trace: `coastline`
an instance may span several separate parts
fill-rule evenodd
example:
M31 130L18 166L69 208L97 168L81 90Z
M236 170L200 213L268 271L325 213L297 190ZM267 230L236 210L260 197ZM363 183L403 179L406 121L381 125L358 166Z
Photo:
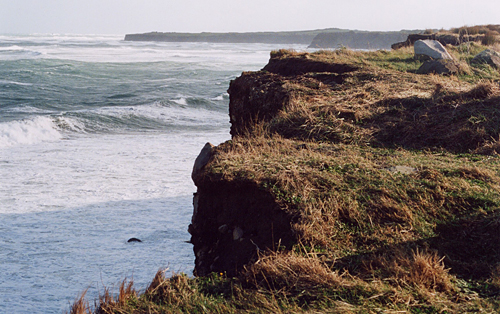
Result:
M304 44L309 46L309 48L338 48L342 46L348 47L354 49L389 49L394 42L400 42L405 40L409 34L418 33L422 33L424 30L406 30L386 32L350 30L334 28L303 31L275 32L259 32L237 33L183 33L161 32L154 32L134 34L126 34L124 40L127 41L145 41L168 42L198 42L221 43L254 43L277 44Z
M197 261L195 271L201 277L191 278L181 275L165 278L160 271L142 295L124 281L118 300L107 294L99 306L101 310L121 308L142 314L148 311L221 312L235 313L260 311L271 313L321 311L348 313L391 311L418 313L498 311L500 307L499 229L500 223L499 127L500 76L497 70L485 65L470 64L473 55L488 47L468 42L466 46L449 47L450 53L462 64L462 72L451 76L415 74L423 62L414 58L412 48L393 51L356 52L345 49L304 53L282 50L272 52L269 64L261 71L244 73L230 84L231 140L211 149L207 163L195 173L194 180L198 188L191 232ZM83 298L73 306L85 312L88 308Z

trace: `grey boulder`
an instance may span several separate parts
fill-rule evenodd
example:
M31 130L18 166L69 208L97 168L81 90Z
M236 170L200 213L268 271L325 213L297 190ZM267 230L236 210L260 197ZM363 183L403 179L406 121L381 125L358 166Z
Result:
M209 161L213 153L214 147L215 146L210 143L206 143L205 145L196 159L193 168L191 176L194 183L197 185L199 177L200 177L201 171L203 168Z
M421 57L428 58L436 60L441 59L453 59L452 57L445 48L439 41L433 40L417 40L414 44L414 52L417 57Z
M500 53L494 50L490 49L486 49L480 53L475 56L471 61L471 63L476 64L488 64L493 67L497 69L500 69Z

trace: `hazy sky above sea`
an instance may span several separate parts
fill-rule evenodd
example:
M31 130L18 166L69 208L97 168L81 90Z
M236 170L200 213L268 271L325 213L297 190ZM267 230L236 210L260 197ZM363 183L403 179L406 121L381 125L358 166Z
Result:
M92 34L119 34L155 31L166 32L238 32L304 30L328 28L337 28L367 30L391 30L459 27L465 25L492 24L500 24L500 0L421 0L417 1L401 0L345 0L339 1L327 0L89 0L0 0L0 33L69 33Z

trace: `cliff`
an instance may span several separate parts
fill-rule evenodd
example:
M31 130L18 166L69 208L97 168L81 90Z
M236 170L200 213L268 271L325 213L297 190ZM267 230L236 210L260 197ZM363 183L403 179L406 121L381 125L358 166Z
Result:
M409 34L406 32L362 32L348 31L350 32L338 33L320 33L313 39L308 48L335 48L346 47L352 49L390 49L392 44L405 40Z
M309 44L318 33L322 32L343 31L338 29L326 29L322 30L318 30L289 32L259 32L237 33L176 33L154 32L139 34L126 34L124 41L150 41L173 42L200 42L223 43L256 43L279 44Z
M355 52L345 49L304 53L282 50L272 52L270 61L261 71L245 72L231 83L229 108L232 139L215 147L207 143L196 160L192 177L197 189L190 232L195 254L195 279L180 274L166 279L160 271L143 294L139 294L124 282L115 298L106 291L94 313L180 313L393 313L498 313L500 309L500 127L500 72L488 65L469 62L473 56L488 48L472 43L447 49L461 67L461 72L453 76L421 75L416 73L422 63L408 46L394 51ZM83 297L75 303L71 313L88 313Z
M338 48L343 46L355 49L389 49L394 43L403 41L410 32L420 33L422 31L379 32L361 31L354 31L333 28L329 29L289 32L260 32L238 33L176 33L154 32L138 34L126 34L124 41L151 41L174 42L200 42L223 43L256 43L279 44L301 44L308 45L312 48Z
M199 167L194 177L198 190L195 196L193 221L190 227L196 258L195 274L202 277L214 272L230 277L238 276L244 285L275 291L281 289L296 297L293 280L305 285L301 272L320 272L332 280L340 280L338 274L348 272L351 280L340 285L363 285L366 278L376 278L402 290L396 294L411 293L415 287L436 293L450 307L451 298L464 292L456 283L462 278L481 284L495 280L496 263L500 256L500 215L500 176L496 170L500 161L497 157L500 119L498 81L485 83L481 68L471 68L456 79L415 74L421 63L410 56L411 51L358 53L344 50L308 54L282 50L273 52L268 65L258 72L246 72L229 84L232 140L211 149L205 164ZM428 273L419 277L419 260L425 260ZM457 59L468 60L458 48L452 52ZM318 276L314 284L329 290ZM416 302L422 302L418 297L409 297Z

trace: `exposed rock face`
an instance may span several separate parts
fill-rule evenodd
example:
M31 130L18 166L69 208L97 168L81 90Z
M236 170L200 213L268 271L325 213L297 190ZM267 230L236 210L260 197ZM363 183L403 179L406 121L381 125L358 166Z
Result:
M193 181L195 184L200 180L200 176L203 175L201 171L206 164L207 164L211 157L213 153L214 147L215 146L210 143L206 143L205 145L196 159L193 167L192 174L191 176Z
M231 82L228 91L230 95L230 101L231 105L229 111L231 126L230 132L232 136L241 135L254 126L256 121L267 121L273 117L281 109L289 102L289 96L279 75L268 73L259 74L250 72L244 72L241 76Z
M431 74L450 75L455 74L459 72L459 67L457 63L452 60L446 59L440 59L436 60L429 60L423 63L419 69L417 70L417 74Z
M415 42L414 46L415 56L422 56L427 57L433 59L453 59L441 43L435 40L419 40Z
M486 49L477 55L472 59L471 63L482 64L488 64L493 67L497 69L500 69L500 53L497 52L491 49Z
M289 248L295 238L291 230L292 217L282 210L276 202L274 197L254 184L241 182L235 183L219 179L215 185L208 177L197 182L198 190L194 198L194 211L192 221L189 230L196 258L194 274L198 276L204 276L214 272L224 272L229 276L234 276L245 265L257 259L259 252L269 249L276 249L280 245Z

